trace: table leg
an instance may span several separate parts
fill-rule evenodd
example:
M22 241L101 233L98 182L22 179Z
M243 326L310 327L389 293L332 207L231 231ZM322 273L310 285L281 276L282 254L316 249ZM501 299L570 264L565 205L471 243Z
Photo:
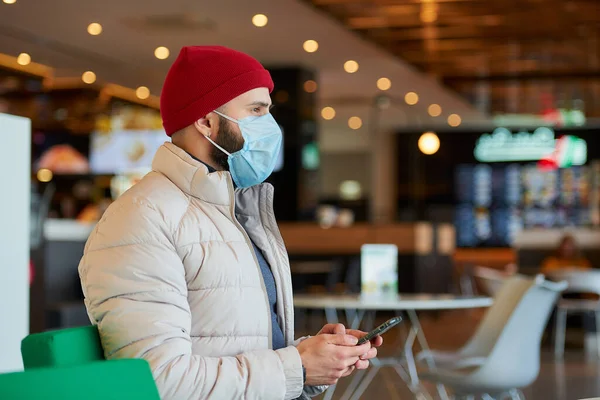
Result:
M357 388L367 372L367 370L361 370L356 372L351 382L345 391L340 400L349 400L350 398Z
M323 400L332 400L333 396L334 393L336 388L336 384L329 386L326 391Z
M427 342L418 318L417 314L415 310L406 310L412 325L416 330L417 339L422 350L426 351L430 353L430 349ZM444 385L438 383L436 386L441 399L444 400L448 400L449 398ZM431 355L426 359L429 369L435 371L435 363ZM414 359L412 361L414 364Z
M352 397L351 400L359 400L361 395L364 393L376 375L381 367L379 366L372 366L369 371Z
M338 323L339 319L338 320L337 310L334 308L325 308L326 319L328 324L334 324Z

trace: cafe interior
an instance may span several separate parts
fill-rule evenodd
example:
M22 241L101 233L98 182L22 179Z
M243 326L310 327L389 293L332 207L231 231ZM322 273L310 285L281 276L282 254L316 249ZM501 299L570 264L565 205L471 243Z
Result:
M600 397L600 258L600 2L593 0L298 0L146 1L2 0L0 7L0 252L0 393L1 399L27 399L39 367L61 382L60 368L83 368L86 349L75 346L51 356L44 363L32 365L31 353L58 351L47 343L94 332L86 309L78 269L88 237L108 207L152 170L154 153L166 140L159 107L163 79L183 45L223 45L254 56L269 70L275 84L272 113L284 133L277 163L268 181L275 187L274 210L288 252L293 288L296 337L315 334L326 323L338 323L367 332L396 315L403 321L383 335L384 343L368 369L356 372L328 388L320 399L513 399L568 400ZM69 379L48 398L75 399ZM1 393L15 376L20 381L17 391ZM42 337L51 341L26 348Z

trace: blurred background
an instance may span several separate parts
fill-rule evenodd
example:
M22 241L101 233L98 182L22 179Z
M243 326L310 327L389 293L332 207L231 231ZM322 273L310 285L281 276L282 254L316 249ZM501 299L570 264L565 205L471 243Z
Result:
M158 107L165 74L183 45L226 45L256 57L269 69L275 82L273 113L284 131L283 152L270 182L276 187L275 209L290 256L296 294L358 294L364 287L364 244L388 244L396 247L397 290L401 293L494 296L483 284L485 274L533 276L569 267L592 271L600 266L600 3L595 0L279 0L194 2L189 0L76 1L72 0L2 0L0 7L0 113L29 119L19 126L0 118L0 164L5 183L16 179L16 168L27 170L27 193L12 185L3 185L0 220L9 251L15 207L27 205L29 269L21 274L30 284L26 301L28 333L89 324L76 269L87 237L108 205L150 171L154 151L166 140ZM600 396L595 305L582 316L568 319L566 362L554 360L551 322L544 335L541 374L527 398L560 399ZM423 326L434 345L454 347L466 340L482 318L478 310L424 313ZM298 313L298 330L309 330L323 322L323 312ZM365 396L404 396L401 383L367 390ZM27 138L27 159L20 158L6 139L17 134ZM17 287L7 261L4 276L6 302Z

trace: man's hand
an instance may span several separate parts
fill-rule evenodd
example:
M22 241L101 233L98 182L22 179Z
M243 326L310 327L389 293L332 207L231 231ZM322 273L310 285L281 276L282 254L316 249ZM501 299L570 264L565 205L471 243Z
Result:
M358 340L355 336L343 334L328 334L323 333L307 339L301 342L297 347L299 353L306 371L306 378L305 385L311 386L320 385L332 385L337 383L338 379L350 375L354 369L355 364L360 361L360 357L368 353L371 347L371 343L366 343L360 346L356 345Z
M369 360L377 356L377 347L380 347L383 343L383 338L380 336L375 336L370 342L372 346L367 353L361 356L359 361L355 365L356 369L364 369L368 368L369 364ZM345 332L348 335L354 336L358 339L368 334L367 333L359 330L354 330L350 329Z
M381 336L377 336L370 341L372 346L366 354L361 355L360 359L355 364L347 374L346 376L353 372L354 368L359 369L366 369L369 365L369 360L377 356L377 350L376 348L381 346L383 342L383 338ZM353 336L359 339L368 333L358 330L346 329L344 325L339 323L337 324L326 324L317 335L326 334L344 334Z

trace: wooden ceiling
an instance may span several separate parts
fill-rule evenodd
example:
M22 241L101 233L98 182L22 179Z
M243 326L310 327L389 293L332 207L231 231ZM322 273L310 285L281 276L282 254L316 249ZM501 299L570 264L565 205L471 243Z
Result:
M424 72L433 76L474 102L481 102L483 89L489 94L488 100L476 105L488 113L535 112L546 104L541 99L551 98L557 107L575 100L582 100L589 115L600 116L600 0L305 0L339 20L350 29L379 44Z

